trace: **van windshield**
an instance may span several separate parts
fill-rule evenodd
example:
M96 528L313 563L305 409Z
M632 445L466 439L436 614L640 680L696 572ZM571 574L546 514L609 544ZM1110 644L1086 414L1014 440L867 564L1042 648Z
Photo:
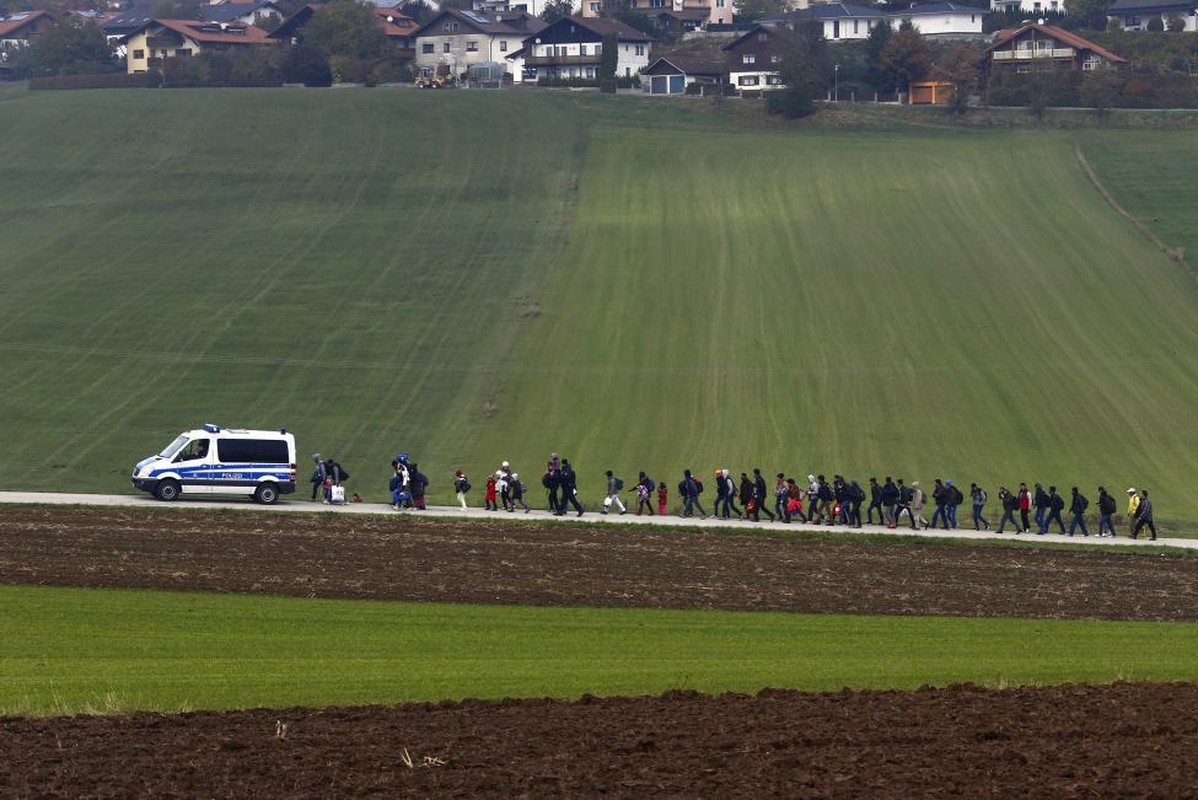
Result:
M171 459L188 441L187 435L179 435L162 451L159 453L159 457L165 459Z

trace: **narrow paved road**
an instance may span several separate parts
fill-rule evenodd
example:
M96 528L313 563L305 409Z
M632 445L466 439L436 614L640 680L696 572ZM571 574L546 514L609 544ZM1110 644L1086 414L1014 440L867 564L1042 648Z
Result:
M387 504L369 503L353 503L343 506L331 506L298 499L284 499L272 506L261 506L248 501L210 500L186 498L173 503L165 503L144 495L114 495L8 492L0 492L0 504L23 504L115 506L190 509L268 510L285 513L312 513L414 515L451 518L496 517L534 518L568 524L578 518L572 514L562 518L556 518L544 511L535 510L528 513L489 512L479 508L472 508L466 511L450 506L431 507L424 511L394 511ZM1198 550L1198 539L1166 537L1153 541L1146 538L1147 530L1136 540L1128 539L1125 525L1117 538L1071 537L1059 534L1029 535L998 534L992 531L927 529L918 531L905 527L892 530L876 525L865 525L859 532L871 534L941 538L1013 539L1038 542L1085 543L1100 546L1165 546ZM647 516L604 514L589 511L581 518L585 521L618 524L686 526L710 528L790 530L830 530L824 526L731 520L687 520L674 516ZM837 526L834 530L844 534L845 527Z

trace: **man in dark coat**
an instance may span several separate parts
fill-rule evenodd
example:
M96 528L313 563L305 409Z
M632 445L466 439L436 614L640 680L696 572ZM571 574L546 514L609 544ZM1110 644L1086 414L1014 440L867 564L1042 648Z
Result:
M577 516L582 517L584 509L577 499L576 480L576 475L568 460L563 458L561 462L561 468L559 474L559 488L561 492L561 497L557 515L564 515L571 504L577 512Z

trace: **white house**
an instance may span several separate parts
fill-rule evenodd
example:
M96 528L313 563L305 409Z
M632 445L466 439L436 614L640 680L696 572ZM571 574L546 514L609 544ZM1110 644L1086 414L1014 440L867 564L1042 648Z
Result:
M537 33L524 39L522 49L515 57L524 59L520 79L534 82L543 77L596 79L603 53L604 38L614 33L618 44L616 77L629 77L639 74L649 63L649 53L653 40L648 35L617 20L606 18L585 18L577 15L560 19Z
M912 3L908 8L889 12L879 8L842 2L832 2L813 5L763 20L763 24L793 26L805 23L817 23L822 29L824 39L830 42L867 39L874 27L886 21L895 28L908 21L923 36L947 38L973 38L982 36L982 20L985 12L981 8L946 2Z
M1066 5L1065 0L990 0L990 10L1000 12L1017 11L1031 17L1047 12L1055 12L1062 13L1066 12Z
M949 2L930 2L928 3L912 3L909 8L892 12L888 14L892 27L897 29L903 22L909 22L924 37L956 38L970 38L983 36L982 22L985 11L981 8Z
M484 63L508 65L507 56L520 49L522 41L532 33L536 33L547 27L543 21L524 12L484 12L446 7L413 34L416 68L421 76L446 75L459 76L466 73L471 66Z
M1170 23L1175 20L1181 20L1183 30L1187 32L1198 32L1198 0L1116 0L1107 11L1107 18L1117 20L1122 28L1128 30L1146 30L1149 20L1156 18L1161 19L1165 29L1169 30Z

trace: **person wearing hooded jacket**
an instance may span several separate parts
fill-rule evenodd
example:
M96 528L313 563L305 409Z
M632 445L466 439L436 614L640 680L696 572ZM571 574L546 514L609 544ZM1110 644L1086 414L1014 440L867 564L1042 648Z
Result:
M1114 538L1116 534L1113 522L1113 517L1117 510L1117 504L1113 496L1108 493L1104 486L1098 486L1098 504L1099 518L1098 536Z
M1088 504L1088 499L1083 496L1079 491L1078 487L1074 486L1072 490L1071 504L1070 506L1071 520L1068 535L1072 537L1076 529L1080 526L1081 530L1083 536L1088 537L1088 532L1084 517Z

